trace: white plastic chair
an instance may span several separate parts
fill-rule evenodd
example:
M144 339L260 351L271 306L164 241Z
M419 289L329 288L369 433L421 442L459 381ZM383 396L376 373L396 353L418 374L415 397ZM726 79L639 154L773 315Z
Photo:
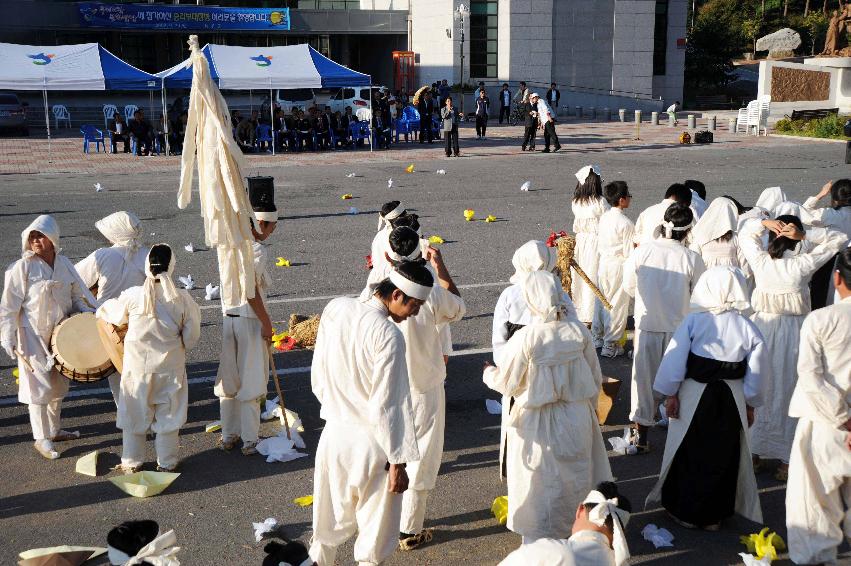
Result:
M108 122L113 119L115 114L118 112L117 106L112 104L103 105L104 124L104 128L108 130Z
M748 129L747 121L748 117L748 108L739 108L738 113L736 125L736 129L734 133L739 134L740 127L746 134Z
M56 129L60 128L59 127L59 122L62 121L66 122L68 127L71 128L71 117L70 113L64 105L53 105L52 110L55 119Z
M125 105L124 110L125 122L129 123L133 118L134 113L139 109L137 105Z
M760 118L760 103L757 101L752 101L748 103L747 112L747 131L748 135L752 132L752 128L756 128L757 136L759 132Z
M355 114L358 120L363 121L371 121L371 112L369 108L359 108Z
M770 103L771 99L770 96L763 96L758 100L759 112L759 118L757 124L757 135L760 135L760 129L764 130L765 135L767 136L768 119L770 114Z

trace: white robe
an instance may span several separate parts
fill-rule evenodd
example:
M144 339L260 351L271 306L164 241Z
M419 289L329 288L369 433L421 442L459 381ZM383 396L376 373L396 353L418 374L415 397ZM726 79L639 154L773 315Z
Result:
M188 392L186 377L186 351L197 345L200 335L200 309L186 290L178 289L179 300L167 304L158 285L156 291L155 316L144 315L144 288L136 285L98 307L97 316L113 325L129 324L126 336L121 381L122 393L119 404L117 423L119 428L143 435L149 428L156 433L177 431L186 422Z
M56 254L53 268L32 252L27 251L22 257L7 268L2 298L0 302L0 341L15 343L17 349L33 369L32 372L23 360L18 359L19 379L18 399L21 403L43 405L62 399L68 391L70 381L54 369L50 347L51 337L57 324L73 313L93 310L95 300L78 276L72 263L63 255Z
M605 534L597 531L585 530L571 535L569 539L540 538L530 543L522 545L507 556L504 560L500 562L498 566L616 566L614 553Z
M651 206L640 213L635 223L634 242L637 245L656 239L655 235L656 229L663 223L665 213L670 206L676 203L675 199L666 198L659 203ZM699 217L694 206L690 206L695 222Z
M803 203L803 208L810 213L812 220L814 226L832 228L844 233L847 239L851 244L851 206L846 206L836 210L831 207L819 207L818 200L814 197L810 197ZM827 304L829 305L834 303L834 297L835 289L832 276L829 282Z
M151 248L144 246L135 251L128 262L126 258L126 250L125 246L113 245L115 246L98 249L76 264L77 271L87 288L91 288L97 285L97 297L98 307L106 301L117 297L124 291L135 286L142 285L145 280L145 261Z
M507 344L501 357L502 367L489 366L484 373L484 384L504 395L516 398L510 413L507 433L508 529L529 538L563 538L569 536L576 508L599 482L612 480L611 472L595 410L595 404L601 388L602 374L589 331L578 320L535 322L519 330Z
M661 492L677 451L685 437L707 384L685 378L688 357L690 352L702 357L729 362L747 361L747 369L743 380L723 380L731 391L738 407L742 428L735 510L741 515L758 523L762 523L762 515L748 440L746 406L758 407L762 405L763 375L769 365L764 342L757 327L743 315L735 311L729 311L716 315L708 312L690 313L675 332L667 348L654 382L654 390L665 396L679 395L680 413L678 418L670 419L659 480L646 499L645 508L661 500Z
M379 563L389 557L397 547L402 497L388 492L385 463L400 464L419 460L403 334L389 318L387 309L377 297L365 302L345 297L332 300L322 312L311 369L312 391L321 404L320 417L327 422L317 449L314 482L313 526L314 534L309 556L320 564L333 564L336 548L359 531L354 552L355 561Z
M818 268L835 255L844 244L844 236L839 232L817 228L807 231L807 240L816 246L808 253L785 252L783 259L772 259L762 248L762 225L749 222L741 238L740 245L754 274L755 286L751 301L754 312L752 319L764 336L771 360L770 376L765 385L765 408L756 412L754 425L751 429L751 446L753 453L764 458L779 459L788 463L795 431L796 420L788 416L789 405L797 377L797 363L801 324L810 310L809 280Z
M574 259L593 282L597 285L599 256L597 246L599 221L601 216L612 207L601 197L597 197L584 202L572 202L571 206L574 217L573 226L573 231L576 235L576 243ZM593 321L595 309L596 297L591 289L584 280L577 276L572 279L571 293L580 321L588 323Z
M694 221L699 220L707 210L708 206L707 202L696 192L693 190L691 190L692 198L690 207L695 215Z
M635 297L635 331L632 375L630 420L643 426L655 425L656 404L652 385L664 352L673 333L688 313L691 292L704 270L704 264L699 255L675 240L662 238L646 242L634 250L623 266L623 287L626 293Z
M851 302L851 298L846 298L835 305L813 311L803 323L797 369L799 378L791 400L789 415L799 418L793 444L787 485L786 510L789 553L795 563L835 563L838 546L844 538L851 538L851 513L844 510L851 505L851 452L843 445L847 432L843 425L851 416Z
M623 289L623 266L634 247L633 241L635 226L620 208L615 207L605 212L599 219L597 249L599 257L598 285L602 293L612 305L612 309L597 308L597 313L605 344L613 344L620 340L626 327L631 298Z

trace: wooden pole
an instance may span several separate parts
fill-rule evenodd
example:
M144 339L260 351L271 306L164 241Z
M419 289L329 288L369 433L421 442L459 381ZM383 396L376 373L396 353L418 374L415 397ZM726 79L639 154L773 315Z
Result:
M270 347L269 354L269 363L270 371L275 387L282 413L282 418L288 440L291 440L291 435L286 412L284 397L281 389L275 362L273 352Z

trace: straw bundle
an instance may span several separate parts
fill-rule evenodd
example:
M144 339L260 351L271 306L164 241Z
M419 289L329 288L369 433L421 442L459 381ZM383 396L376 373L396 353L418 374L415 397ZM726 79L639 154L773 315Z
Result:
M414 95L411 103L415 106L419 105L420 98L425 92L431 88L428 84L419 88Z
M289 333L298 346L305 348L313 348L315 345L320 319L319 315L308 316L292 314L289 320Z
M556 265L560 272L561 276L562 285L565 291L573 298L571 294L572 282L571 268L576 271L577 275L588 285L607 310L611 310L612 306L606 298L574 259L576 243L575 237L570 235L563 235L556 240L556 244L558 252Z

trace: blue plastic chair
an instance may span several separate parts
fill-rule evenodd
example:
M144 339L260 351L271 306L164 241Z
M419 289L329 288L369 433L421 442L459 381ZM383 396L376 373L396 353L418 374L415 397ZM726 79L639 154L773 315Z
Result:
M398 144L400 134L407 134L412 133L415 135L419 132L420 124L420 116L418 110L412 106L407 106L403 108L402 115L395 120L395 140Z
M354 121L350 123L349 128L350 137L353 143L364 140L369 140L371 136L371 130L368 122L364 121Z
M274 142L273 134L271 125L266 124L261 124L257 126L256 132L255 145L259 151L261 141L262 142L268 143L270 147Z
M90 142L96 143L96 149L99 154L102 145L105 153L107 152L103 131L92 125L82 125L80 131L83 135L83 150L85 154L89 153Z

